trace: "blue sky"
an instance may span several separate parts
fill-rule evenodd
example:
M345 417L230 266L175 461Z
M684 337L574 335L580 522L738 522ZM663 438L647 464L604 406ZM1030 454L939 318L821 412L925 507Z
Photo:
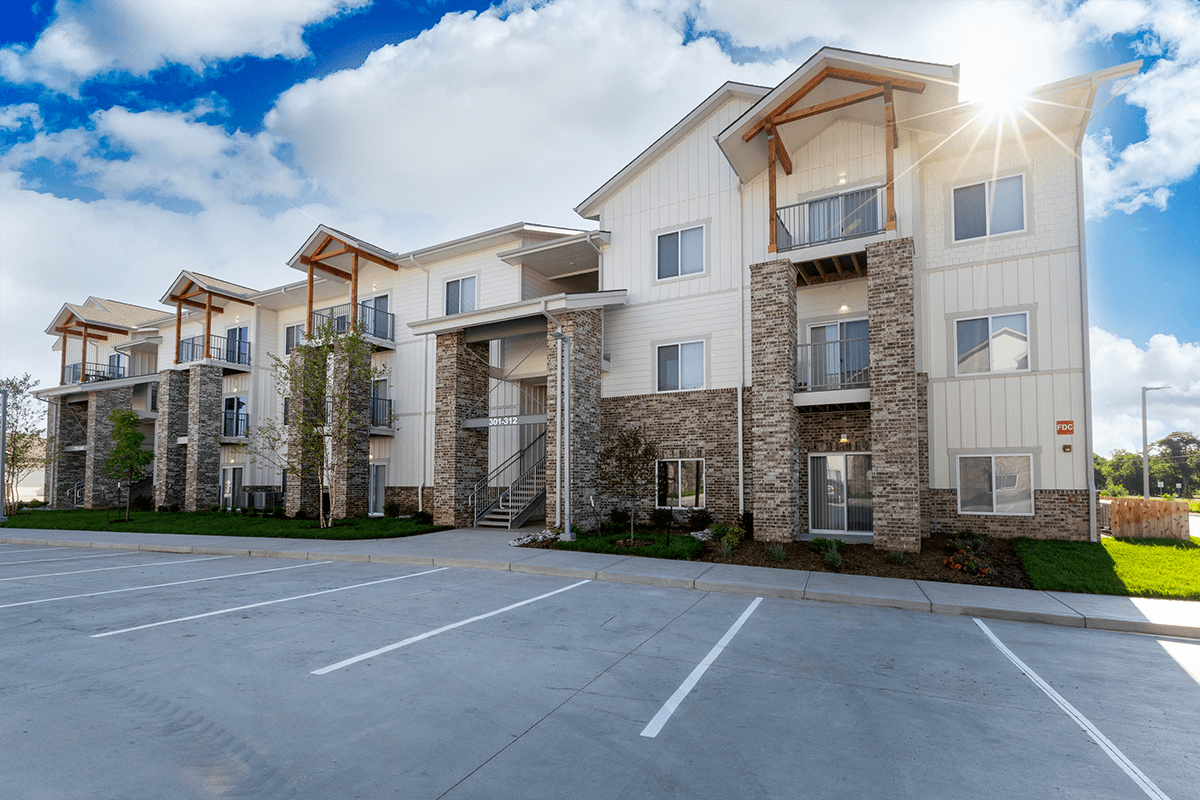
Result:
M824 44L900 57L962 64L963 96L974 100L996 87L1029 87L1141 58L1142 72L1126 86L1102 86L1085 147L1089 279L1097 450L1140 447L1140 385L1174 385L1155 397L1150 435L1200 427L1200 176L1200 2L999 0L798 2L691 0L509 2L503 5L355 0L37 0L16 0L0 13L0 374L31 372L46 385L56 381L56 360L43 330L62 303L96 295L152 306L179 269L195 269L261 288L295 279L282 264L319 220L399 251L519 220L589 227L570 210L725 80L774 85Z

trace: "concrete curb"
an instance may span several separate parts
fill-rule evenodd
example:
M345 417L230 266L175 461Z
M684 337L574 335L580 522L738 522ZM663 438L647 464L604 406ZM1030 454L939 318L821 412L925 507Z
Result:
M17 537L0 537L3 544L167 553L451 567L505 571L610 582L919 611L941 615L962 616L1200 639L1200 602L1021 590L1004 588L732 565L667 561L634 557L552 551L513 561L453 557L255 549L120 542L93 542Z

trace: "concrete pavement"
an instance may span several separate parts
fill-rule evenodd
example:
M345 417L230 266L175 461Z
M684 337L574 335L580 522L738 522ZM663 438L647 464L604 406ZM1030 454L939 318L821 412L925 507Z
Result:
M486 569L655 586L921 611L934 614L966 616L1200 639L1200 602L1040 591L802 571L510 547L513 532L461 529L395 539L341 541L78 531L53 531L5 528L0 543L332 561L348 561Z

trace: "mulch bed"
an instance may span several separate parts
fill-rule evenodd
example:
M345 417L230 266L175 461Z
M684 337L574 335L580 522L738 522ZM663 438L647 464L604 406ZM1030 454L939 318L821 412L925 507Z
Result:
M992 563L990 574L975 576L945 566L943 562L952 553L947 544L949 535L935 534L921 540L921 553L906 553L905 564L894 564L887 560L887 550L877 550L872 544L844 544L838 549L843 558L842 567L835 569L825 564L822 555L816 552L805 542L784 543L785 557L781 560L774 559L767 550L767 542L746 540L728 556L722 556L715 541L706 542L701 556L695 560L704 562L875 576L882 577L960 583L1026 589L1033 589L1032 584L1013 547L1011 540L986 537L982 555ZM552 549L553 541L525 544L529 548ZM635 547L624 551L631 555L638 554Z

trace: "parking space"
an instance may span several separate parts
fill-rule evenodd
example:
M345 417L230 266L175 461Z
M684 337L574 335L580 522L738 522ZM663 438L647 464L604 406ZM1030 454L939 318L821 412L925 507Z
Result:
M8 547L0 549L0 741L5 742L5 791L21 797L654 797L1194 797L1200 747L1200 643L1135 635L879 609L462 568ZM86 560L17 563L74 556Z

